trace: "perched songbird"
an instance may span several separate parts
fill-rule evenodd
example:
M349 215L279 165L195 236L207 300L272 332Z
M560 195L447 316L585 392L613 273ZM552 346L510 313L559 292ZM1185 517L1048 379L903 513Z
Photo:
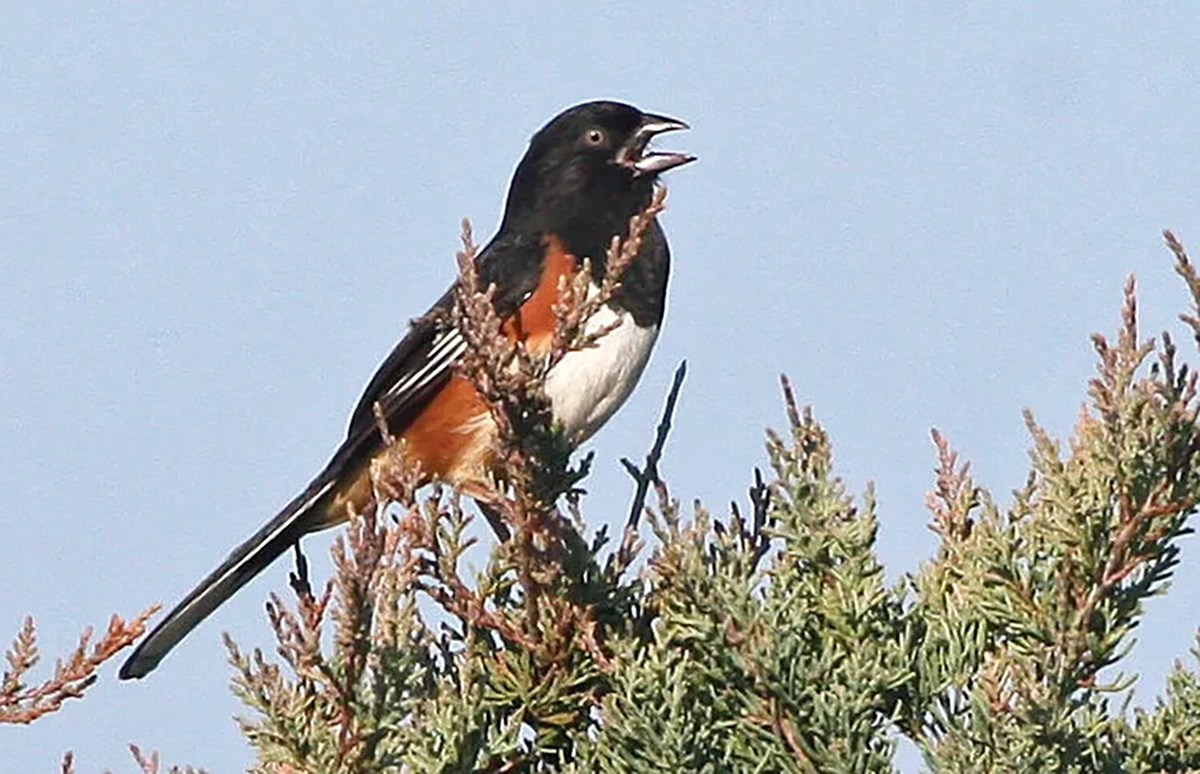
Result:
M374 410L377 403L392 437L402 440L405 459L417 461L426 481L439 480L469 494L488 490L491 448L497 429L488 408L470 381L454 368L468 344L448 320L454 294L448 291L427 314L415 321L369 382L351 417L345 441L306 489L231 555L176 606L139 645L120 671L121 679L145 677L202 620L307 533L334 526L368 507L372 499L371 461L387 451ZM658 134L688 128L683 122L614 102L600 101L573 106L553 119L533 137L512 178L500 229L475 260L481 287L495 286L493 303L508 335L521 338L534 355L550 351L561 276L572 276L588 258L592 284L604 277L606 249L613 236L627 233L630 218L650 204L657 175L695 159L687 154L648 151L647 144ZM647 362L663 316L670 257L665 236L656 219L646 230L639 253L626 267L617 290L594 319L602 324L621 321L591 347L567 353L547 374L545 388L554 418L575 445L589 438L627 399Z

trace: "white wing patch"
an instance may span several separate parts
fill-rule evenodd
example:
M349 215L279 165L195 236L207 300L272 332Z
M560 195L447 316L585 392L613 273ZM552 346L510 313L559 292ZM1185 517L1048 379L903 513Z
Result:
M456 329L449 329L437 334L425 363L418 369L399 381L385 392L381 399L388 399L416 392L430 383L451 367L466 349L467 344Z

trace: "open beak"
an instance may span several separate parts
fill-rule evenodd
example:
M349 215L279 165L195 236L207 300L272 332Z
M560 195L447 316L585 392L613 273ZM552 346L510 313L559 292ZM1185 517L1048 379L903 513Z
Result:
M646 151L648 144L656 135L690 128L685 122L676 119L658 115L644 114L641 124L628 144L621 149L617 158L618 163L632 170L635 176L655 175L695 160L695 156L674 152Z

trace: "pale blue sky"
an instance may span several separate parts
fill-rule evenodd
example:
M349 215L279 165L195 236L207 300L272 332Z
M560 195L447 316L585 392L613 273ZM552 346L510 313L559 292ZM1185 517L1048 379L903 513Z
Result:
M1139 275L1146 331L1160 331L1187 300L1158 234L1170 226L1200 251L1198 124L1200 120L1200 15L1165 4L1073 4L841 3L822 9L789 2L722 9L666 0L652 6L609 2L570 12L529 1L499 11L443 2L436 11L403 11L398 4L97 4L3 3L0 35L0 488L6 493L0 587L0 639L7 641L27 612L37 615L45 654L67 652L82 625L177 598L309 480L338 442L357 394L411 317L422 312L450 281L460 217L471 216L482 239L495 227L508 177L530 134L561 108L590 98L617 98L690 121L694 130L668 139L701 160L672 174L666 225L676 257L665 332L639 391L591 445L598 455L586 512L595 522L620 520L631 490L616 458L643 454L676 363L686 356L691 367L664 467L676 494L718 508L743 492L762 456L762 428L782 423L775 375L785 370L834 436L838 467L855 489L878 483L882 553L894 578L932 552L923 500L935 461L928 428L942 428L1002 500L1024 480L1027 438L1019 411L1028 406L1056 435L1075 419L1092 364L1087 334L1114 329L1124 274ZM219 612L144 682L118 684L112 664L85 700L28 728L0 728L5 771L50 771L71 747L83 771L131 771L126 742L217 772L239 771L252 757L236 730L220 631L231 630L245 646L270 644L261 601L287 577L283 562ZM1189 540L1172 594L1153 602L1128 668L1143 672L1138 701L1152 699L1171 660L1186 655L1200 614L1200 549ZM314 560L329 540L308 542Z

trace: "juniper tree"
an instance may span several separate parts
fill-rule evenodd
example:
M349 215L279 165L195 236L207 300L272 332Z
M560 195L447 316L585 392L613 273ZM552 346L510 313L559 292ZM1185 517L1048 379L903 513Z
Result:
M916 571L889 585L876 551L877 515L872 491L852 495L833 469L830 437L783 379L785 430L766 436L765 473L753 472L746 501L718 515L698 505L686 511L658 472L684 370L678 371L651 450L641 465L623 461L633 480L634 500L621 535L589 529L580 492L589 460L572 463L568 445L550 422L541 381L557 357L595 342L583 325L604 296L619 288L620 265L662 203L661 196L608 251L609 276L598 298L567 282L561 285L555 348L548 360L536 360L500 335L488 294L473 274L474 247L466 231L453 321L470 344L463 370L489 402L501 433L495 494L478 508L448 490L415 491L416 473L399 462L373 470L377 505L355 518L333 547L334 576L315 587L299 554L289 602L274 594L266 608L279 645L275 656L245 652L227 637L236 691L252 713L239 721L263 772L661 772L890 772L897 735L914 741L931 770L949 772L1155 772L1200 770L1200 683L1194 667L1177 664L1153 709L1128 709L1129 678L1116 672L1149 596L1165 591L1200 491L1196 378L1169 335L1145 339L1139 331L1133 280L1127 282L1118 335L1093 338L1098 361L1079 423L1064 442L1053 438L1026 414L1032 445L1029 478L1008 506L999 504L936 430L936 476L928 504L939 547ZM1200 279L1183 248L1168 232L1166 240L1194 302L1183 320L1200 346ZM27 658L5 675L4 687L21 686ZM467 553L487 548L482 569L468 567ZM477 512L491 529L481 548ZM143 771L158 763L137 753Z
M1200 691L1194 671L1178 665L1158 706L1129 714L1120 697L1129 680L1103 681L1103 671L1125 656L1145 598L1164 590L1199 494L1196 378L1169 336L1141 338L1132 279L1126 285L1121 327L1113 341L1096 335L1097 370L1088 387L1088 404L1069 440L1056 442L1027 414L1032 441L1030 478L1008 507L1001 507L936 431L937 475L929 503L939 548L916 572L889 586L876 552L877 515L871 490L853 497L833 470L829 436L783 380L787 428L766 438L767 476L756 472L746 505L717 516L699 505L686 514L657 471L683 370L679 369L653 449L642 467L626 461L637 491L626 528L617 539L587 529L577 488L588 462L574 466L549 420L539 383L547 367L493 333L498 323L474 277L468 238L455 321L473 344L465 371L489 398L502 432L504 469L488 511L497 539L482 570L471 572L462 559L473 544L470 507L446 490L417 496L404 469L376 470L380 507L360 517L334 549L336 575L316 594L300 572L293 606L274 596L268 610L279 641L279 660L242 652L229 640L237 692L255 714L240 722L265 771L695 771L890 772L896 734L913 739L934 771L1175 771L1200 767ZM589 343L580 337L588 311L579 290L563 287L558 354ZM1167 238L1198 308L1184 317L1200 343L1200 283L1181 245ZM628 245L617 240L608 259L616 267Z

